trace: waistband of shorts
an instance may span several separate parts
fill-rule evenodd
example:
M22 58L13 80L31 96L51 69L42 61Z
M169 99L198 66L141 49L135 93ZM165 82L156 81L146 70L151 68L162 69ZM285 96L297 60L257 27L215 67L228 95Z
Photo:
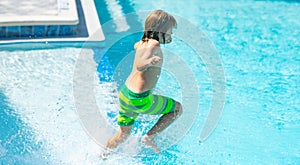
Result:
M143 98L148 96L151 92L150 90L148 91L143 92L141 93L137 93L133 92L129 89L127 89L129 88L125 85L124 84L121 90L121 91L123 94L127 94L131 97L138 98Z

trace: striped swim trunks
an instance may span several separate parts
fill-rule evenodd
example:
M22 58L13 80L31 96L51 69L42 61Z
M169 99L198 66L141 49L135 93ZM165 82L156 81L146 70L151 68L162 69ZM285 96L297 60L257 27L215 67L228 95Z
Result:
M123 126L129 126L133 125L135 120L141 112L141 114L148 114L152 115L165 114L172 112L175 108L175 100L172 99L167 97L152 94L151 91L147 91L142 93L135 93L131 91L124 85L121 90L120 93L119 97L120 105L120 109L118 117L118 125Z

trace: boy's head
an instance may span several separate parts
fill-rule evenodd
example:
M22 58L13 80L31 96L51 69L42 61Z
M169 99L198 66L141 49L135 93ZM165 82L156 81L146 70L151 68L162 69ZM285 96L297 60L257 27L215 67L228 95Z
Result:
M145 23L144 34L142 39L143 41L147 41L150 39L154 39L164 44L166 43L170 43L172 40L171 36L172 32L172 30L177 24L175 19L173 16L162 10L155 10L151 12L146 19Z

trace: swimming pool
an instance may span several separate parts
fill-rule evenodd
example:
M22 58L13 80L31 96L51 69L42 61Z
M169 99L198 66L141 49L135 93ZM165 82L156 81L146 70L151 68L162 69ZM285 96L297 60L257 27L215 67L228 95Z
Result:
M78 58L83 52L94 60L94 68L97 72L93 86L98 106L103 109L101 113L108 116L107 122L116 127L114 122L116 108L114 102L116 85L125 80L117 71L122 63L122 54L129 54L133 51L132 44L139 39L140 34L126 34L126 29L134 25L138 28L142 27L141 17L137 14L131 19L119 24L113 22L112 16L118 16L129 13L138 13L142 11L160 8L177 15L193 23L206 34L215 46L223 65L226 79L226 100L221 119L214 132L203 143L199 143L198 138L208 113L212 95L211 80L204 63L194 50L189 45L189 41L174 37L173 43L162 47L178 56L189 66L195 77L199 89L198 114L191 128L182 139L159 155L154 154L145 149L138 156L118 155L112 157L106 164L300 164L299 140L300 114L299 86L300 62L300 39L299 5L297 1L190 1L168 1L144 2L133 0L129 1L95 1L102 25L110 25L104 31L107 40L115 40L119 34L127 36L116 42L110 48L97 47L87 50L73 47L46 49L21 50L17 48L8 51L1 48L0 55L0 108L1 127L0 140L0 160L2 164L104 164L97 157L101 149L85 131L77 115L72 88L74 71ZM165 70L159 80L157 90L178 100L182 100L179 83L172 73ZM132 133L142 135L150 125L139 119L138 124L146 126L135 129ZM140 117L151 123L152 118ZM190 35L188 30L185 35Z

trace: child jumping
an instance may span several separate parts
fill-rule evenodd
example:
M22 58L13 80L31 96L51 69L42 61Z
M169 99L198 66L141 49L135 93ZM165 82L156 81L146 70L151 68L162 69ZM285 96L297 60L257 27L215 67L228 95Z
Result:
M155 152L159 153L161 152L155 141L155 137L171 124L174 120L180 116L182 112L182 107L180 103L170 98L164 96L152 94L151 90L154 88L158 80L161 70L163 59L163 55L159 44L166 44L171 43L172 39L171 37L173 28L176 27L176 21L173 16L161 10L155 10L148 15L145 22L144 34L141 41L135 43L134 47L136 52L132 71L121 90L119 95L120 107L118 118L118 125L120 126L116 134L107 141L106 149L115 149L128 138L135 120L139 114L162 115L157 122L142 138L142 143L146 146L152 148Z

